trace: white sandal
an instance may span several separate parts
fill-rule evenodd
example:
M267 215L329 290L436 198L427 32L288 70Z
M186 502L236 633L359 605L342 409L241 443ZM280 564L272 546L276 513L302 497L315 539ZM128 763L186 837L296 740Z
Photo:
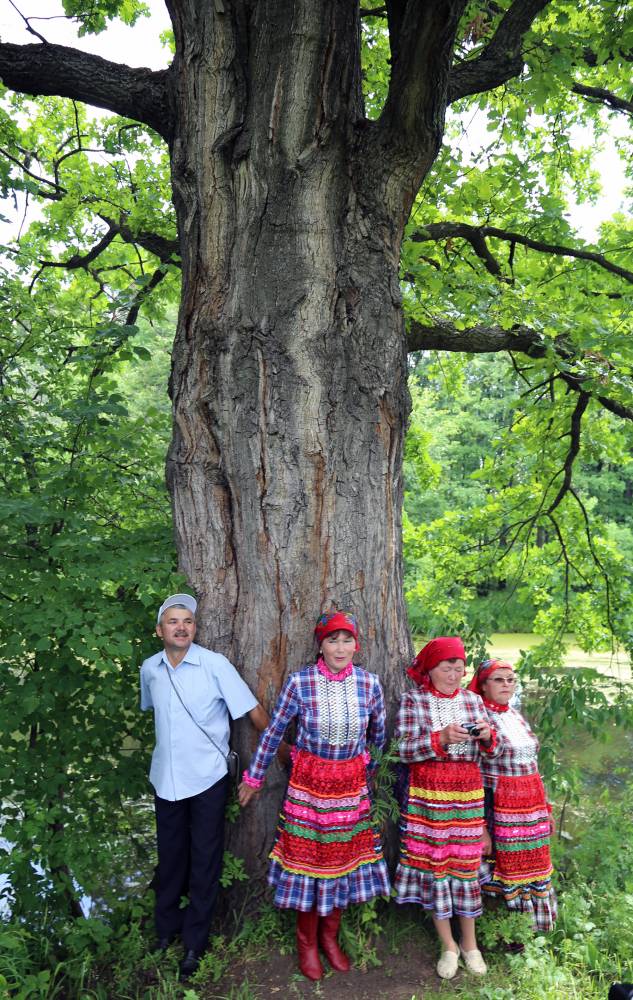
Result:
M472 973L478 975L485 975L488 970L485 962L481 953L478 949L467 951L460 947L460 952L465 964L467 970Z
M450 950L443 951L436 966L436 972L440 978L447 980L454 978L458 970L459 953Z

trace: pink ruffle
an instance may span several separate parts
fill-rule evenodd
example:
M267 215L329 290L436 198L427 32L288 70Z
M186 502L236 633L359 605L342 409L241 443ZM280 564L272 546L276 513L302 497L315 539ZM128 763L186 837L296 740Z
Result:
M299 806L287 801L284 806L285 815L309 822L313 829L326 828L335 825L348 828L366 818L370 811L369 802L365 800L361 802L357 808L353 810L338 811L334 810L328 811L325 815L321 812L304 806Z
M468 845L458 845L454 843L449 843L438 845L434 845L427 843L421 845L418 841L407 838L405 842L408 852L414 856L422 856L429 859L441 861L448 857L472 860L481 856L482 848L482 840L479 839Z
M246 769L243 773L242 778L243 783L253 788L258 789L262 787L264 779L257 779L250 776L249 772Z
M352 672L353 668L353 664L351 661L342 669L338 672L331 671L322 657L319 657L316 664L318 670L327 680L334 681L341 681L348 677Z

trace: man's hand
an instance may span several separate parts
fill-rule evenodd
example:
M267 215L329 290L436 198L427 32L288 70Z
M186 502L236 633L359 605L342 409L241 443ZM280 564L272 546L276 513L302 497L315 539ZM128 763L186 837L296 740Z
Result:
M241 807L246 807L254 797L258 794L259 790L243 781L242 781L238 789L238 801Z

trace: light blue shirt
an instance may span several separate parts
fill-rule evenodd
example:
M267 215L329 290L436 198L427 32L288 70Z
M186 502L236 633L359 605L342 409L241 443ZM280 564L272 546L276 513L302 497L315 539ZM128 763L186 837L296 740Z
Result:
M225 756L229 748L229 717L237 719L256 707L258 703L245 683L226 657L192 643L178 668L171 668L164 650L143 661L140 673L141 710L154 709L156 744L152 757L150 780L160 798L175 801L193 796L209 788L227 773ZM170 676L183 701L195 719L212 738L222 752L216 749L187 713L170 681Z

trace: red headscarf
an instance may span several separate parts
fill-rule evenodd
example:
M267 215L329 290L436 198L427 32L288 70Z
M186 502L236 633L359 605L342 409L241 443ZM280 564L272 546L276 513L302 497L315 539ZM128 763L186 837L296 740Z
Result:
M489 659L482 662L475 672L467 688L479 695L485 700L482 686L486 679L494 672L499 669L504 669L515 670L509 662L498 659Z
M439 637L432 640L423 647L407 670L407 674L419 685L423 683L425 676L443 660L455 658L466 660L466 654L462 640L458 637Z
M358 638L358 623L355 615L345 611L339 611L332 609L319 617L314 630L316 639L319 646L325 637L340 630L344 630L350 632L354 637L356 641L356 650L360 649Z

